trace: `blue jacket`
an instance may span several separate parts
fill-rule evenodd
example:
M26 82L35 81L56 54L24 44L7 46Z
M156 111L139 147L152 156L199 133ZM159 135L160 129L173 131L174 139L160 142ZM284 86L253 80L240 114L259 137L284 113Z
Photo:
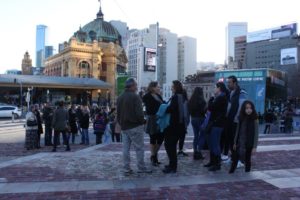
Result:
M167 104L161 104L157 113L156 113L158 120L157 118L157 123L159 127L161 133L162 131L163 133L164 129L165 129L169 126L170 120L170 114L166 113L166 111L169 105Z

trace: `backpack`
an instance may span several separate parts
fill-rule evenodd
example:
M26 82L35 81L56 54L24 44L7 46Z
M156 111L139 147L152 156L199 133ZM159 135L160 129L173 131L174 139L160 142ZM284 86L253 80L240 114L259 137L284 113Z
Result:
M106 120L104 116L97 116L94 122L94 130L100 132L104 132L106 128Z

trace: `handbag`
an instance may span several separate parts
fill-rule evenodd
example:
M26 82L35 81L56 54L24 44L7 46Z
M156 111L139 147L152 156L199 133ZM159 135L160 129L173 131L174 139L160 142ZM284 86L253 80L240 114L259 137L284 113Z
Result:
M157 122L157 116L155 115L148 115L147 118L146 123L145 132L150 135L153 135L159 132L159 128Z
M38 125L37 120L27 120L27 122L26 123L28 127L38 126L36 125Z

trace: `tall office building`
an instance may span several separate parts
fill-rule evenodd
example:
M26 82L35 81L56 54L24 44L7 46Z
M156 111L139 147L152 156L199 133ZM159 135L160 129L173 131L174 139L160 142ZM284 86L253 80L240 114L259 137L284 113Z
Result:
M248 30L248 26L246 22L230 22L232 23L228 23L228 25L226 28L226 51L225 56L226 64L230 64L229 63L234 61L234 57L235 53L234 46L235 38L238 37L242 36L247 35Z
M122 38L121 42L124 49L127 49L127 44L129 37L129 33L130 35L129 29L127 25L127 23L117 20L113 20L109 22L111 23L109 24L112 24L118 31Z
M156 60L157 36L158 24L152 24L147 28L140 30L132 30L129 37L127 45L128 69L128 75L137 79L138 85L139 90L146 88L150 82L156 80L156 76L157 64Z
M160 27L159 32L159 41L158 56L159 54L158 80L161 86L162 85L167 84L171 84L173 80L177 80L178 78L178 38L177 34L173 33L166 29Z
M45 59L49 58L49 57L53 56L54 52L54 47L52 46L45 46L45 50L44 48L45 54Z
M37 25L36 30L36 67L42 67L44 66L45 54L45 48L47 41L47 31L48 27L44 25Z
M185 78L189 75L195 74L197 71L197 42L196 38L188 37L189 36L178 37L178 79L181 81L185 81Z

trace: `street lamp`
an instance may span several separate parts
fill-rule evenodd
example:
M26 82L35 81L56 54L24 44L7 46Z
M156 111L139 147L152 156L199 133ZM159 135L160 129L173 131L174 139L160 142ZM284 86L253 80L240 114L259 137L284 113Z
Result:
M100 108L100 101L101 93L101 89L98 89L98 105Z
M49 98L49 94L50 92L48 88L47 93L47 100L48 104L50 99Z

